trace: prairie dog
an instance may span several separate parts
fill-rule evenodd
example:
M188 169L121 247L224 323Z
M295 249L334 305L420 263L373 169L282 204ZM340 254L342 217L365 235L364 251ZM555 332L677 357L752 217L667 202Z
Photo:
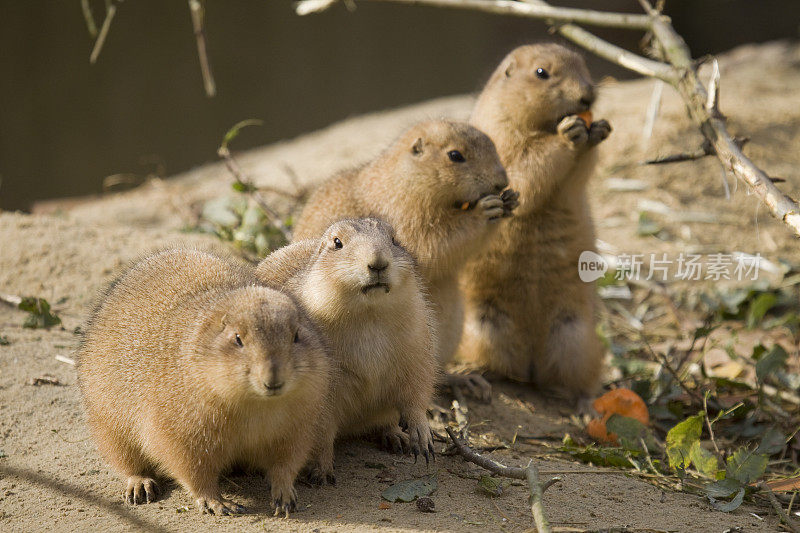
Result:
M252 274L237 265L207 253L191 250L171 250L155 253L138 262L110 286L92 316L78 358L78 374L92 435L103 457L128 479L124 499L133 504L153 501L157 495L156 475L173 477L192 495L201 511L224 515L245 511L240 505L222 498L218 484L220 473L234 465L243 464L265 470L270 477L272 501L278 511L289 512L295 505L294 479L308 457L313 442L311 425L318 416L329 382L330 367L321 334L290 296L256 284Z
M442 367L451 360L461 336L463 313L457 275L467 259L486 246L498 219L509 216L516 205L516 195L511 191L500 194L508 184L508 179L492 142L487 135L468 124L444 121L431 121L418 124L407 131L390 147L373 161L362 168L343 173L328 180L313 193L299 218L295 231L295 240L320 236L332 222L350 217L375 217L387 221L395 229L398 240L416 259L439 322L437 359ZM485 398L490 395L488 383L472 375L464 381L448 376L450 383L467 385L476 394Z
M394 241L392 227L377 219L341 220L331 225L321 238L298 241L273 253L259 264L255 273L261 282L293 294L326 335L331 350L335 372L328 401L328 415L321 423L310 467L310 478L313 482L334 481L333 472L334 441L337 435L357 434L376 429L382 433L385 442L410 449L416 457L421 452L427 459L434 453L425 409L432 398L437 374L434 319L411 256Z
M477 101L470 122L492 137L508 173L511 187L521 193L514 217L499 227L496 237L464 270L461 281L466 303L464 335L459 351L461 357L510 378L539 385L578 399L594 394L601 378L603 352L595 331L595 286L578 278L578 257L583 250L594 250L595 237L586 196L586 184L596 162L596 146L612 131L607 121L601 119L588 125L576 115L589 110L595 99L595 91L583 58L558 44L538 44L513 49L494 72Z

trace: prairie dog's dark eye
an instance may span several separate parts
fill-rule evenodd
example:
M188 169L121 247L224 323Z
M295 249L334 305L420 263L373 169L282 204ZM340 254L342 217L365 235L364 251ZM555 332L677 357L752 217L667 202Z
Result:
M454 151L449 151L447 154L450 160L454 162L465 162L465 159L461 152L457 150L452 150Z
M341 241L338 237L335 237L333 240L334 244L336 249L340 249L343 247L343 243Z
M537 68L536 72L536 76L540 79L545 80L549 78L550 74L543 68Z
M241 347L243 347L243 342L239 334L235 334L235 340L237 344Z
M295 333L293 341L295 343L299 343L300 340L299 335L299 331Z

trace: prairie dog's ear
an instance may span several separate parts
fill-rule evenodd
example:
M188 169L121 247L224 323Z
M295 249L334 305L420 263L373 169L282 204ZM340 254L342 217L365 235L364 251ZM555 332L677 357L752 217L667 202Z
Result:
M222 328L223 330L228 324L228 317L227 313L223 315L220 320L220 325Z
M505 75L507 78L511 77L514 72L516 69L516 63L515 59L511 58L508 63L505 70Z
M416 155L420 155L423 151L423 140L421 137L416 139L416 140L412 146L411 150L412 154Z

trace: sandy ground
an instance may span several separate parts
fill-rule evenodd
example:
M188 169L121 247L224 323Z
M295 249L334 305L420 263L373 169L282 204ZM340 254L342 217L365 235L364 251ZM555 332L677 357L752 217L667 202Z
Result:
M103 463L88 436L73 367L55 360L55 355L71 356L78 340L73 330L82 325L96 292L122 264L146 250L176 242L212 247L221 246L212 236L180 232L201 202L230 192L229 178L220 164L208 165L168 181L156 181L134 190L90 201L48 203L35 215L0 213L0 293L47 297L63 319L63 328L28 330L21 328L23 313L0 304L0 332L11 344L0 347L0 531L100 530L219 531L524 530L533 527L524 486L511 486L504 495L492 499L477 492L476 469L455 457L440 456L431 466L381 452L369 440L345 442L336 451L338 486L318 489L299 486L300 510L288 520L269 517L267 484L261 477L241 475L224 478L223 493L251 509L244 517L217 517L198 514L186 492L173 484L158 503L132 508L121 502L122 481ZM796 240L728 176L733 198L726 199L719 162L714 159L657 167L641 167L641 159L696 148L701 142L674 93L666 88L659 118L648 145L641 142L642 123L654 83L649 80L621 83L605 80L595 116L608 118L616 130L604 146L600 167L590 186L599 239L616 252L742 251L800 263ZM521 443L490 455L510 465L523 465L533 457L544 471L564 472L563 481L546 492L545 505L553 526L579 531L626 527L630 531L760 531L778 530L776 519L745 505L730 514L716 513L702 497L663 491L624 473L607 473L546 454L545 442L556 447L565 433L581 431L570 423L570 406L542 396L525 386L497 383L491 405L470 404L470 418L475 429L510 443L515 433L537 437L538 444ZM736 50L722 58L722 110L729 115L732 130L752 137L747 151L770 174L788 180L780 186L795 197L800 187L800 116L795 88L800 86L800 46L773 44ZM285 165L289 165L303 183L313 184L339 169L373 157L405 127L424 117L466 117L473 99L459 96L353 119L301 138L242 154L242 164L259 182L288 187ZM435 514L420 513L413 503L397 503L380 510L380 493L390 482L436 472ZM714 215L714 223L681 222L672 215L653 215L671 236L667 241L635 235L642 200L658 201L679 212L698 211ZM624 193L609 190L610 178L632 178L645 182L644 191ZM28 380L46 374L57 377L61 385L28 386Z

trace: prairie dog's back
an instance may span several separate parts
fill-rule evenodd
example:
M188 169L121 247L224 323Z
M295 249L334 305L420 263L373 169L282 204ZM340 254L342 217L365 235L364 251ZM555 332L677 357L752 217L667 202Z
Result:
M364 167L359 167L343 171L322 183L312 194L302 212L293 231L293 240L296 241L319 237L330 224L346 218L356 218L370 215L369 208L365 207L360 200L359 181L359 174Z
M156 252L136 262L111 283L102 296L90 318L83 344L93 349L80 351L78 365L84 364L89 356L94 362L126 352L124 333L129 336L137 336L144 347L153 342L148 352L153 356L147 359L132 359L126 362L131 371L148 372L159 366L158 354L165 353L165 346L175 346L182 337L181 331L174 330L179 325L188 328L192 319L192 308L202 304L188 302L199 297L207 300L217 293L246 285L254 280L244 267L208 253L191 249L175 249Z

